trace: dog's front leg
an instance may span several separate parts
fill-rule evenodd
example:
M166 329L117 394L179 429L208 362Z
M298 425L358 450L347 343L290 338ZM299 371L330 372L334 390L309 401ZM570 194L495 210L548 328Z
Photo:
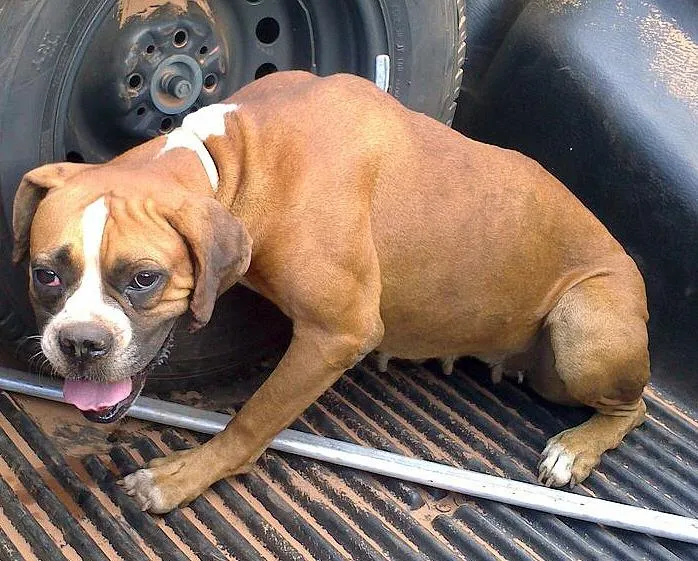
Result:
M194 499L219 479L248 471L276 435L290 424L349 368L377 345L382 337L383 329L382 324L378 318L361 329L343 333L329 333L316 326L295 329L291 344L276 369L227 426L225 430L203 445L151 461L147 469L142 469L124 478L123 485L128 493L134 497L142 509L157 513L167 512Z

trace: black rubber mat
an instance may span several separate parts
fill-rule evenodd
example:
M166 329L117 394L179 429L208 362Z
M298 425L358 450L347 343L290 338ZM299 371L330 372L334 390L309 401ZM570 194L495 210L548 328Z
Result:
M71 437L78 440L92 429L60 426L62 421L45 407L37 410L30 398L0 394L0 448L0 559L181 560L189 559L288 560L532 560L698 560L698 547L439 491L276 452L266 452L254 473L219 482L191 505L162 517L142 513L114 482L150 458L193 444L197 435L143 423L139 431L113 430L111 449L91 453L90 441L68 454L58 446ZM351 371L306 412L293 428L533 483L539 454L549 436L586 418L588 411L549 406L515 383L505 382L494 387L484 369L464 361L452 376L444 376L428 367L395 361L386 374L378 374L363 364ZM618 449L605 455L601 466L574 492L683 515L698 516L698 423L649 389L649 422L629 435ZM248 392L240 391L240 381L231 392L240 403L255 386L248 380ZM172 394L163 397L189 399L191 395ZM217 385L216 395L226 395Z

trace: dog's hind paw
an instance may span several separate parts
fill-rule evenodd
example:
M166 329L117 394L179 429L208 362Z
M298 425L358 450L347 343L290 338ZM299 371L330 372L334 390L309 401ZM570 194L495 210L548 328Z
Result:
M560 443L555 443L544 450L542 459L539 466L539 472L538 481L548 487L559 487L572 482L573 477L571 470L574 460L574 455L570 453Z
M585 480L599 461L599 457L589 453L585 450L573 451L569 445L564 442L565 436L571 436L573 429L560 434L550 439L542 453L538 467L539 471L538 481L548 487L560 487L569 483L571 488Z

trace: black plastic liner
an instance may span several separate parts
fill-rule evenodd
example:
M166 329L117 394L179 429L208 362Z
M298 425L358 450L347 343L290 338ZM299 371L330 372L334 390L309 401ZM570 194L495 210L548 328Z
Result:
M698 414L698 385L696 381L698 314L698 179L698 76L697 69L698 13L695 0L611 1L569 0L467 0L468 45L462 94L453 127L471 137L528 154L558 178L598 217L635 260L644 277L648 296L651 365L656 384Z

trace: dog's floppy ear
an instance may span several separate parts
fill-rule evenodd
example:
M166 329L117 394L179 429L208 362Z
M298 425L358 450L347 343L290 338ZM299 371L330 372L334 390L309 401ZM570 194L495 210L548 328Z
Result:
M14 264L20 263L28 249L31 224L39 204L44 197L48 189L56 188L64 185L66 181L91 164L67 163L60 163L48 164L27 172L22 178L14 199L13 212L13 223L14 241L12 257Z
M174 208L165 208L165 217L170 224L185 240L192 256L195 269L195 287L190 302L190 311L193 318L188 330L192 333L209 323L222 282L225 281L226 289L231 286L247 272L251 258L252 241L242 221L233 215L213 197L193 196Z

